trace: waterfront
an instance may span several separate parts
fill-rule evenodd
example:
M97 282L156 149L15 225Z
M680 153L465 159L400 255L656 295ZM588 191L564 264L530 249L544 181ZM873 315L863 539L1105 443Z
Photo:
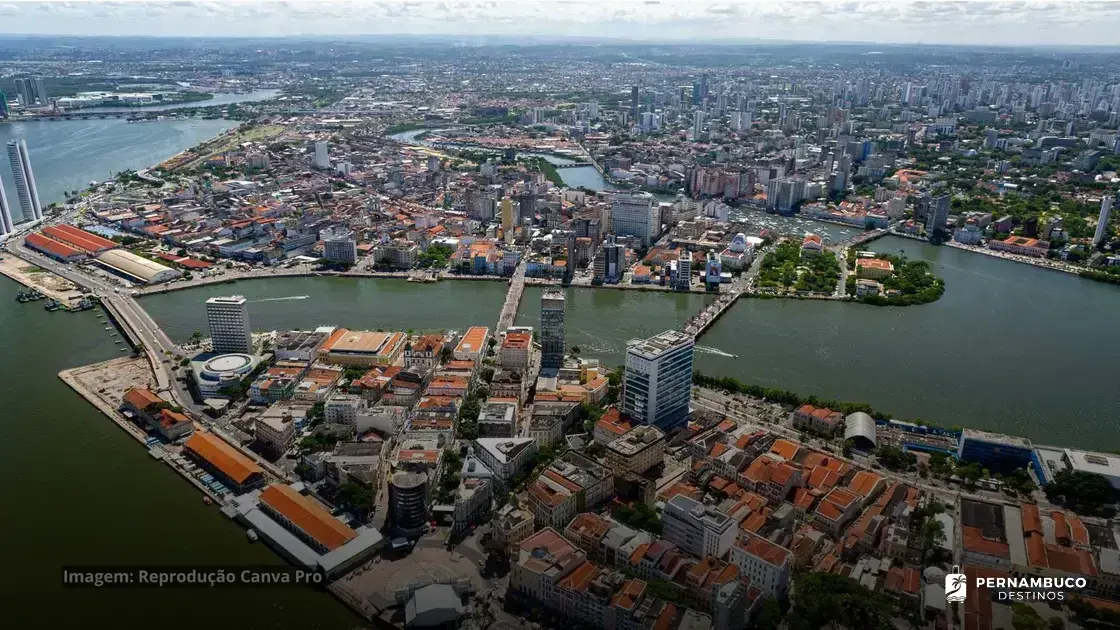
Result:
M8 617L17 627L74 625L86 625L90 619L112 619L118 627L226 627L221 615L237 610L253 610L252 621L242 627L277 627L285 623L310 628L352 628L362 623L330 595L306 589L62 589L59 567L90 565L212 566L283 565L283 561L262 544L249 544L244 529L201 502L201 495L169 468L154 461L134 440L56 377L60 370L125 355L93 311L76 314L47 314L39 303L21 304L12 299L19 285L0 277L0 317L8 333L0 337L0 356L12 358L1 362L0 417L0 474L6 481L0 488L0 501L17 511L1 521L0 532L8 544L8 560L21 571L6 573L0 585L9 596Z
M152 166L187 148L194 146L237 125L236 121L195 119L132 123L119 119L17 122L0 126L0 146L14 138L24 138L28 146L42 205L63 201L65 191L83 190L93 181L103 181L123 170L136 170ZM0 172L14 216L17 222L20 208L5 154L0 160Z
M360 329L427 330L463 329L472 325L494 326L507 288L507 282L450 280L433 284L413 283L398 279L321 277L292 277L271 279L256 279L188 289L141 298L140 303L173 340L184 341L195 331L208 335L204 303L211 296L239 294L247 297L251 324L256 331L297 328L310 329L320 326L341 326Z
M961 425L1021 435L1039 442L1108 450L1120 448L1113 415L1120 402L1120 391L1114 385L1110 359L1120 351L1120 341L1114 333L1115 312L1120 311L1120 290L1073 276L946 247L891 237L874 242L870 249L931 261L934 273L946 280L945 296L932 304L900 308L820 301L741 299L699 342L740 355L735 359L701 353L695 358L698 370L804 394L870 403L875 408L907 418L920 418L943 425Z

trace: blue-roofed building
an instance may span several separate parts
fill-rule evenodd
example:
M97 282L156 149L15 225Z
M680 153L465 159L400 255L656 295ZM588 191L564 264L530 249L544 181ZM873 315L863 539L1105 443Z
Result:
M1004 473L1032 466L1034 459L1032 455L1034 450L1030 441L1024 438L975 430L966 428L962 431L958 444L958 460L967 463L977 463L990 471Z

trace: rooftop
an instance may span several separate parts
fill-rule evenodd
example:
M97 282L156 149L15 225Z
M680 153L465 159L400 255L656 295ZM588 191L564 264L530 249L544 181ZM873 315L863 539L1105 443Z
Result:
M334 517L320 503L302 495L286 484L274 484L267 487L260 495L260 500L285 517L305 533L330 550L338 548L359 535L355 531Z
M628 353L637 355L647 359L652 360L672 349L691 345L695 342L692 337L676 330L669 330L644 340L638 341L628 346Z

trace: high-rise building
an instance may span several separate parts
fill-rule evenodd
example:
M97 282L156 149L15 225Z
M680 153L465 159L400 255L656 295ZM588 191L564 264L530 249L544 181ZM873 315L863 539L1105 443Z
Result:
M1112 207L1113 199L1110 195L1106 195L1102 198L1097 227L1092 242L1093 246L1099 245L1107 235L1108 231L1108 223Z
M242 296L230 296L209 298L206 303L207 317L213 351L217 353L251 353L253 349L249 319L246 306L247 300Z
M504 196L500 203L500 213L501 223L503 231L508 238L511 234L516 224L516 218L513 211L513 200L508 196Z
M22 107L29 107L34 104L34 100L33 87L30 79L24 78L18 78L15 80L17 100Z
M541 360L540 364L542 369L558 369L562 367L565 350L565 294L557 291L550 291L543 294L541 300L540 332L541 348Z
M780 213L792 213L806 197L806 181L801 179L772 179L767 182L766 189L768 209Z
M4 236L11 233L14 229L14 226L2 179L0 179L0 236Z
M999 134L997 129L987 129L984 146L987 149L995 149Z
M34 85L35 95L41 106L45 106L49 105L49 98L44 84L44 80L41 76L34 79Z
M357 260L356 239L353 231L340 226L321 230L320 237L323 243L323 257L329 261L355 264Z
M927 214L926 229L929 234L936 230L943 230L947 228L951 197L948 195L944 195L930 199L929 209Z
M22 139L8 141L7 148L9 160L23 217L28 220L41 220L43 216L35 180L31 165L26 142Z
M314 167L322 169L326 169L330 167L330 162L329 158L328 145L327 141L317 141L314 146Z
M631 417L637 423L654 425L663 430L671 429L683 423L688 416L692 377L694 340L691 336L675 330L670 330L628 346L623 394L623 412Z
M688 250L682 248L678 258L676 284L675 289L683 291L688 291L691 287L691 271L692 255Z
M698 139L703 133L704 121L704 114L700 110L693 113L693 128L692 130L694 139Z
M624 269L624 247L616 242L616 237L613 235L608 235L607 239L603 246L601 254L604 262L603 271L603 279L605 283L613 284L618 283L621 279Z
M659 209L652 194L641 192L616 194L612 200L611 207L611 217L612 230L616 235L637 237L641 242L643 247L647 247L655 240L658 235L660 223Z
M637 119L638 114L639 92L639 87L636 85L631 87L630 115L631 119Z
M4 93L0 90L0 118L7 118L9 114L9 111L7 98Z

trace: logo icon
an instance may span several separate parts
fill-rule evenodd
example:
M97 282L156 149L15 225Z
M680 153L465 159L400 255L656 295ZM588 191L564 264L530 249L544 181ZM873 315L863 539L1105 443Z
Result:
M954 565L952 569L953 573L947 574L945 578L945 590L947 602L963 602L966 597L966 585L967 579L965 575L957 571L960 571L959 565Z

